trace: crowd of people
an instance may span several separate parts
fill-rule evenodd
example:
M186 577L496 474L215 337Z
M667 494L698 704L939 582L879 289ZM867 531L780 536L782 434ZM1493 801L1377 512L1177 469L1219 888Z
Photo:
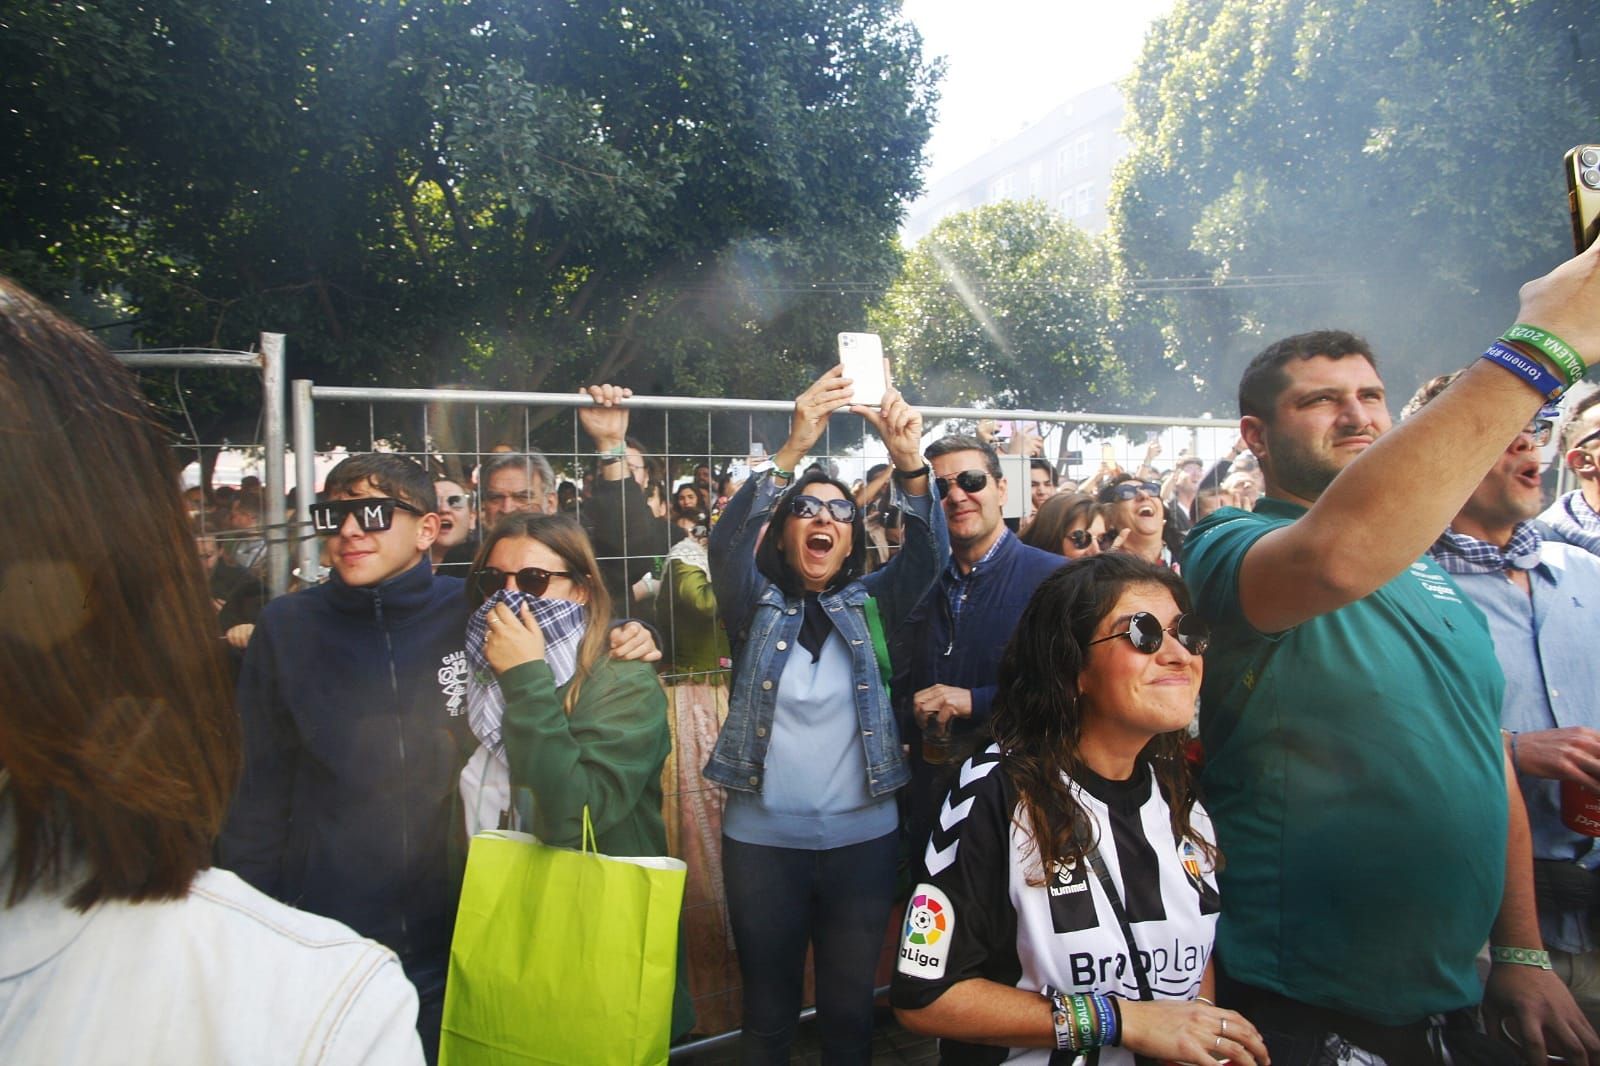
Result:
M589 823L603 854L683 856L690 864L669 1025L675 1040L737 1027L742 1063L789 1062L803 1003L814 1000L825 1063L868 1062L880 984L904 1027L939 1037L942 1062L1282 1064L1600 1062L1600 672L1587 637L1600 580L1600 391L1555 406L1600 352L1600 250L1523 286L1518 324L1466 369L1425 384L1393 425L1376 356L1358 335L1325 329L1268 345L1241 377L1239 440L1215 465L1188 454L1070 481L1042 455L1030 457L1027 515L1004 519L1007 482L992 424L926 441L921 414L895 390L867 398L834 366L798 395L782 446L725 470L671 469L630 434L628 389L595 384L578 416L593 458L568 481L540 453L498 449L451 473L390 452L350 456L329 472L306 521L320 534L328 578L263 603L259 486L213 496L177 491L171 455L133 381L90 336L0 279L0 394L12 539L0 611L0 826L8 894L0 918L0 1061L167 1062L434 1062L465 854L474 831L511 828L575 848ZM813 451L834 419L862 419L888 459L851 485ZM1547 502L1540 451L1554 442L1579 487ZM84 522L83 501L117 500L118 522ZM1018 424L1004 448L1027 457L1039 438Z

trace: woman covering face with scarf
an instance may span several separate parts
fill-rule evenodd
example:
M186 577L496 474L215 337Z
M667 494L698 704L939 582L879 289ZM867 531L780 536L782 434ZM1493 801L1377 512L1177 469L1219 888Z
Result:
M476 607L468 623L469 721L489 755L506 763L521 827L549 845L577 848L581 842L584 807L588 807L600 853L631 856L667 854L659 774L671 748L664 693L648 663L616 660L608 655L610 601L589 541L577 521L566 515L512 514L499 521L480 548L468 583ZM674 1005L674 1036L687 1031L693 1021L680 967L679 992Z

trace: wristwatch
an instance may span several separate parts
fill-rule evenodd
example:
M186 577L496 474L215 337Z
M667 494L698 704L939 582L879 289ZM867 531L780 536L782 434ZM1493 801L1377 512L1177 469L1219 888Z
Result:
M930 472L930 468L929 464L925 463L920 467L910 471L903 471L897 468L893 470L892 477L896 480L901 481L913 479L922 476L927 476Z

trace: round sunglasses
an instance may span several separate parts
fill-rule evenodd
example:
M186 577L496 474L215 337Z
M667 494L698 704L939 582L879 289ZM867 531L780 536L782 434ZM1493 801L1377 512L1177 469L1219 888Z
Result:
M526 567L514 572L516 585L523 593L538 598L547 591L550 579L557 576L570 577L570 571L552 571L537 567ZM486 566L475 575L474 586L480 598L486 599L496 591L504 587L508 572Z
M801 519L811 519L826 510L832 520L841 523L849 523L854 519L857 509L851 501L840 499L832 499L825 501L810 495L798 495L791 500L789 506L792 513Z
M1185 650L1194 655L1203 655L1209 646L1211 634L1209 624L1192 613L1180 614L1171 627L1163 627L1156 615L1141 611L1131 616L1127 629L1089 642L1089 646L1125 637L1137 651L1147 655L1154 655L1162 648L1166 633L1171 633Z

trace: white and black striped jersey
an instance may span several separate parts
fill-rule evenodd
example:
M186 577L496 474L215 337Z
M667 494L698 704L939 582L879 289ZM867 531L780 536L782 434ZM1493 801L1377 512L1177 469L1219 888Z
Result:
M1139 992L1118 921L1087 860L1056 869L1045 884L1030 885L1027 878L1041 869L1030 831L995 745L965 762L943 806L925 855L925 873L907 908L892 996L894 1006L913 1010L928 1005L955 983L977 977L1031 991L1102 992L1137 1000ZM1099 852L1121 896L1154 998L1190 999L1197 995L1212 948L1219 903L1214 874L1198 845L1174 837L1167 802L1147 764L1142 763L1128 782L1074 781L1074 794L1094 823ZM1012 1061L1060 1066L1074 1061L1072 1053L982 1046L942 1039L940 1061L958 1066ZM1107 1047L1080 1057L1087 1066L1131 1066L1134 1056L1120 1047ZM1214 843L1211 820L1197 803L1190 820L1198 835Z

